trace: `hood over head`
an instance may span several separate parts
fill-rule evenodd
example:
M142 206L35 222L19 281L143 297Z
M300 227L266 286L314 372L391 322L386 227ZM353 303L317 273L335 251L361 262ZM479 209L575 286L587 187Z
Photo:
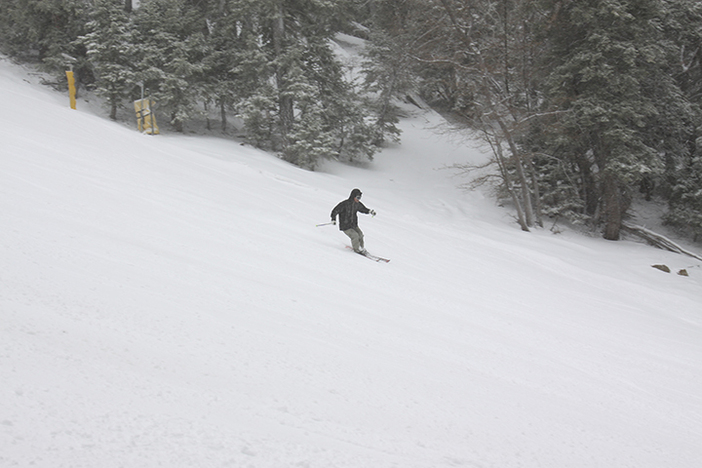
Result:
M357 188L354 188L351 192L349 198L351 200L353 200L356 196L360 197L362 194L361 190Z

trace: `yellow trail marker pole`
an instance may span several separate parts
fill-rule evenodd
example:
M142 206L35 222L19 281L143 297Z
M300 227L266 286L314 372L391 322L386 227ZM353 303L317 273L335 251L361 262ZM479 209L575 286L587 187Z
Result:
M76 109L76 95L75 80L74 75L72 70L66 72L68 81L70 104L71 109Z

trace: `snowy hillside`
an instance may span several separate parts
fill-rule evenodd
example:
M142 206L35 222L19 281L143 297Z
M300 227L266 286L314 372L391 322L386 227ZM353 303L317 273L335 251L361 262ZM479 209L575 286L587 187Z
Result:
M510 217L480 193L462 193L445 165L483 158L478 151L441 135L438 115L420 112L403 122L403 145L383 152L365 168L328 163L318 172L303 171L262 152L223 139L168 135L150 137L92 114L80 100L78 112L68 109L68 98L28 82L23 71L0 59L0 214L0 467L81 468L219 467L306 468L580 467L695 468L702 459L702 271L698 261L631 242L613 243L570 233L521 232ZM369 251L393 259L389 264L374 263L345 249L346 238L335 226L315 227L356 186L364 192L363 202L379 214L360 218ZM691 273L684 277L650 268L659 262Z

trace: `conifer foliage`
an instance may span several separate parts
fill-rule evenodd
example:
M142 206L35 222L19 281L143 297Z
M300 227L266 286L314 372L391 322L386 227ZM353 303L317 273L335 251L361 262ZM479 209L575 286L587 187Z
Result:
M559 7L550 34L551 46L546 59L554 66L547 78L544 94L548 108L561 111L558 122L553 122L556 132L548 129L547 151L556 151L575 165L586 183L582 187L588 215L600 217L604 227L604 238L618 240L621 227L634 193L646 179L662 173L663 163L660 157L666 150L684 148L684 140L689 138L689 126L694 116L678 86L669 74L670 51L678 49L673 41L663 34L662 21L666 14L663 3L655 0L622 1L616 0L600 0L591 2L572 2Z
M94 7L90 14L91 21L86 26L88 33L78 39L74 42L85 47L87 60L94 71L95 80L94 85L97 93L105 97L109 110L109 115L112 120L117 119L117 112L124 99L128 98L135 84L136 71L131 62L136 55L136 48L133 38L131 25L127 14L120 4L109 0L96 0Z

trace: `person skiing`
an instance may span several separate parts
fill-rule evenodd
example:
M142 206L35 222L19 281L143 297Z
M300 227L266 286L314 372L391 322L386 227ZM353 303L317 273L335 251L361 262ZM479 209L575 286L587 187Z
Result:
M362 193L358 188L354 188L351 192L349 198L338 203L331 212L331 217L332 223L336 225L336 217L339 216L339 229L347 235L351 240L353 250L360 254L365 254L364 241L364 235L362 231L358 226L358 221L357 212L368 214L375 216L376 212L368 208L360 201Z

